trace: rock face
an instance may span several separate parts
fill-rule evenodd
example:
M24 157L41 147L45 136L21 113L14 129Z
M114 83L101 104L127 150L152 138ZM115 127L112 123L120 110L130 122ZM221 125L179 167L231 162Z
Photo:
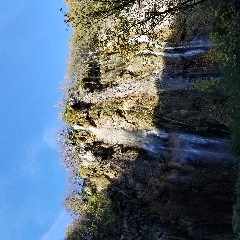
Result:
M84 86L83 93L72 107L79 115L75 128L79 140L81 160L80 169L81 175L85 180L85 186L93 194L107 188L111 199L116 202L122 221L121 235L115 239L128 240L146 239L157 240L183 240L187 239L222 240L234 239L233 231L231 226L232 216L232 207L234 203L234 186L236 178L235 162L227 149L228 141L226 137L227 131L227 122L223 111L226 106L226 97L220 94L201 92L194 88L194 80L201 80L219 77L217 67L205 70L203 58L209 47L209 39L203 34L195 37L189 42L181 43L174 47L166 46L164 51L160 54L155 53L145 62L145 57L137 56L127 68L118 71L106 69L103 62L101 77L95 85L88 80ZM113 69L117 61L114 56L111 61Z

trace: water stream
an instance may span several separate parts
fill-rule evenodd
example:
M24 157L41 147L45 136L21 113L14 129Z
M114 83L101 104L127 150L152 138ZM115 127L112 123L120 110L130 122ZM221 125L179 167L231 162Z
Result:
M96 139L105 143L113 145L117 144L121 144L134 147L138 147L145 150L149 153L157 157L165 155L169 155L172 157L172 161L180 162L182 164L187 163L194 160L206 161L209 159L217 161L234 161L232 155L228 152L228 148L229 140L221 138L209 137L205 137L195 134L183 133L171 132L167 132L159 130L143 131L128 131L121 129L98 128L90 126L86 127L75 125L72 127L76 130L89 131L95 135Z

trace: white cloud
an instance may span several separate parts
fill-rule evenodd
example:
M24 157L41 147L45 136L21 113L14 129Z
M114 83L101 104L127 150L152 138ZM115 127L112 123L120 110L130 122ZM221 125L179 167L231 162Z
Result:
M57 147L56 135L59 128L59 126L55 125L50 126L52 127L46 127L43 134L43 141L49 148L53 150L57 150L58 145Z
M32 139L30 142L26 143L24 148L25 156L22 162L22 164L21 169L25 176L28 177L36 178L41 171L41 167L43 167L43 161L39 158L41 153L48 150L57 151L58 147L56 137L57 132L59 128L59 125L55 124L53 124L48 126L43 130L42 137L36 139Z
M22 168L22 171L26 177L30 177L35 178L38 174L40 170L40 164L38 160L38 157L41 152L43 149L43 145L41 141L36 141L32 140L32 142L31 142L25 146L25 157L22 163L21 170Z
M67 226L70 224L71 220L69 214L65 211L63 210L59 215L58 217L47 232L42 236L40 240L62 240L64 239Z

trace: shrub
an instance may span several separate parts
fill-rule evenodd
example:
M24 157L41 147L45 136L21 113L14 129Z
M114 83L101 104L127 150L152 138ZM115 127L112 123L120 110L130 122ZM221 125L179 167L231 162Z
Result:
M120 226L121 220L116 207L113 201L109 198L106 189L100 192L92 195L85 195L85 200L83 204L82 209L81 216L78 221L77 221L70 226L67 232L66 240L85 240L89 239L93 240L106 239L116 239L119 233Z
M214 92L220 90L220 88L219 79L214 79L212 76L209 80L205 81L200 80L200 79L195 81L194 84L194 86L197 90L207 92Z

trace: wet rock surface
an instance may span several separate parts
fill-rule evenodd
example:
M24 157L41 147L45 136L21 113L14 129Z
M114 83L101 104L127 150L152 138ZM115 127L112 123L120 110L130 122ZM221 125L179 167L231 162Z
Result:
M186 240L190 239L213 240L229 240L234 239L232 227L232 209L234 202L234 188L236 177L236 163L228 151L227 124L224 113L226 106L226 96L198 91L193 89L193 81L202 77L218 76L218 72L215 67L204 72L202 58L209 46L209 40L204 39L196 39L190 43L188 49L184 49L184 45L180 45L174 49L168 50L168 55L164 57L154 57L155 64L153 69L149 67L149 74L143 75L143 70L133 63L128 70L135 74L128 75L124 73L114 77L114 84L110 84L104 89L92 88L72 106L78 111L80 116L75 129L79 137L82 154L81 173L82 177L87 180L87 187L94 193L107 187L111 199L116 202L122 222L121 240L136 240L140 239L163 240ZM104 72L98 80L97 85L105 84L109 73Z

